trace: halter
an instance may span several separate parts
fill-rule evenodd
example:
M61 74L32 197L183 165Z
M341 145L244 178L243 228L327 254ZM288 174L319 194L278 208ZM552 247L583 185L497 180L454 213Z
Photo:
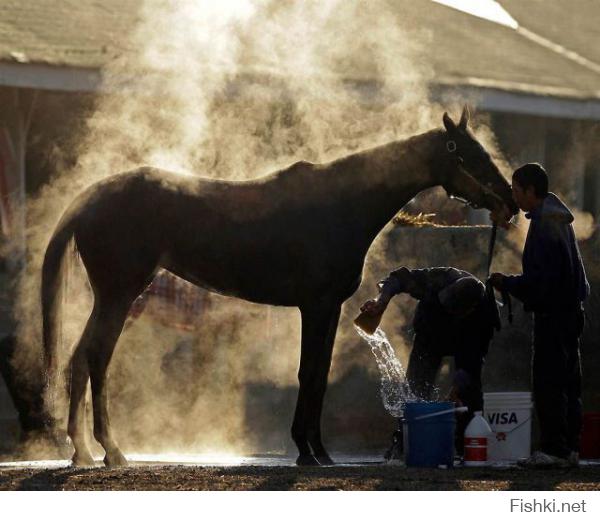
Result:
M456 158L459 163L463 161L461 157L456 153L457 149L457 143L453 140L447 140L445 144L446 150ZM461 197L451 194L446 188L449 198L457 201L465 205L477 209L481 207Z

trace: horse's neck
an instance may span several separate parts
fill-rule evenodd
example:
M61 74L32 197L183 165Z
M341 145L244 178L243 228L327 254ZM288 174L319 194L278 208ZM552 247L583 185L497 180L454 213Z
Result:
M394 216L399 210L421 191L440 184L432 165L436 163L435 159L441 143L441 131L431 131L403 141L395 142L356 154L347 158L347 165L340 164L339 170L344 179L343 187L344 199L352 204L352 213L356 220L356 229L360 229L362 233L361 239L367 248L381 230Z

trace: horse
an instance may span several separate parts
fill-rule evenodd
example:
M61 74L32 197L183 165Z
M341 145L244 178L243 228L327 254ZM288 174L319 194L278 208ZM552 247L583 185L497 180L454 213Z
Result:
M297 465L333 465L321 437L321 414L341 306L359 287L367 250L380 231L402 207L424 189L441 185L448 194L488 209L506 223L518 210L511 196L511 188L491 158L468 127L469 114L466 106L458 125L444 112L442 127L320 164L299 161L275 173L248 181L234 182L178 174L147 166L111 176L85 189L64 212L49 242L43 262L41 291L44 353L49 385L56 379L59 309L64 252L73 239L93 290L93 309L71 356L70 404L67 432L74 446L72 461L78 467L95 463L87 444L84 419L87 382L91 382L94 437L105 450L105 466L127 465L113 435L108 415L107 370L130 307L161 268L210 291L268 305L298 307L301 314L301 354L298 374L299 388L291 435L298 449Z

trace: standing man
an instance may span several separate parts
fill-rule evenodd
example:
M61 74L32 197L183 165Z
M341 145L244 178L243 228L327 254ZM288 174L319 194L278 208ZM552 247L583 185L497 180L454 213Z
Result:
M512 179L513 199L531 221L522 257L523 274L510 276L499 273L492 273L490 280L495 289L506 291L523 302L525 310L534 312L534 330L532 372L534 403L540 427L541 451L536 451L523 465L534 467L564 467L577 465L582 416L581 387L581 370L579 350L579 339L584 325L583 304L590 290L572 226L574 217L567 207L555 194L548 192L548 177L542 166L536 163L528 163L515 170Z
M407 293L419 300L413 321L415 335L407 369L407 378L412 392L421 399L430 400L435 388L435 380L444 356L454 356L455 369L451 394L452 399L469 407L469 414L458 415L455 444L457 453L462 455L464 430L474 412L483 409L481 373L484 360L498 320L496 304L488 299L484 284L470 273L451 267L437 267L422 269L410 269L403 266L388 275L379 285L380 293L378 297L363 304L360 311L371 316L381 316L393 296L402 293Z

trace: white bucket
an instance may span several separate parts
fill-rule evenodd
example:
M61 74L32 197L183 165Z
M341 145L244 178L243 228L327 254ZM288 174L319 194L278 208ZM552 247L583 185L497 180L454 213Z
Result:
M492 430L488 447L488 461L513 461L531 456L531 438L532 404L530 392L499 392L497 393L484 393L484 415Z

